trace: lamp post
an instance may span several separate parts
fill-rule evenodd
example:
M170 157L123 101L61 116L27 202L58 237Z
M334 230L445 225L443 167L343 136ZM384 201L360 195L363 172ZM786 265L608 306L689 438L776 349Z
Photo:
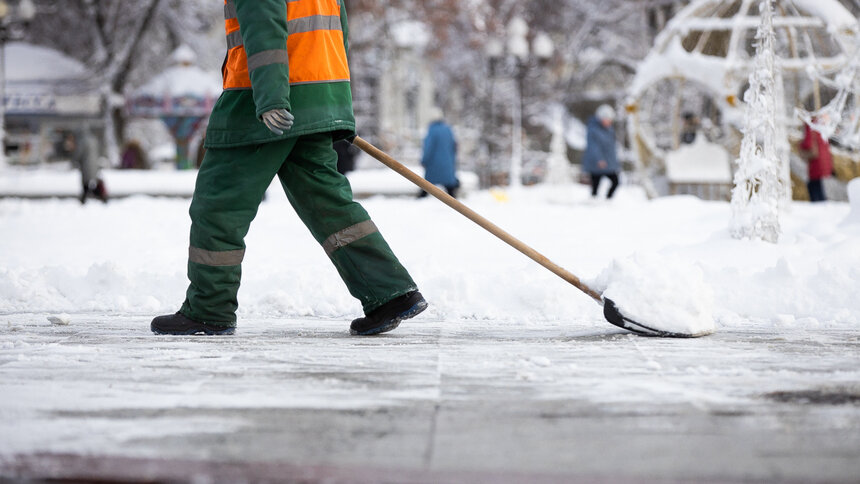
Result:
M490 132L495 122L495 109L494 102L495 80L500 62L503 58L505 50L503 42L497 37L489 37L485 45L485 53L488 60L488 75L487 100L484 104L486 111L483 125L482 134L487 156L486 170L482 172L482 185L484 187L493 185L495 181L496 165L494 156L496 140L495 136Z
M529 28L526 22L520 17L514 17L510 22L507 29L508 39L507 46L509 54L514 57L516 86L515 91L515 98L512 104L512 154L509 183L510 189L518 189L522 184L523 141L522 136L522 102L524 65L528 60L530 50L527 36Z
M520 17L516 16L508 23L506 30L507 42L503 43L496 39L492 39L488 42L486 51L493 67L499 59L509 60L508 64L512 64L515 86L511 112L512 122L512 134L511 161L509 173L509 186L512 190L522 187L523 144L523 89L524 80L530 60L534 58L543 61L547 60L553 55L554 49L553 43L547 34L543 33L536 34L530 43L528 38L529 30L527 22Z
M0 168L6 165L6 147L5 140L6 136L5 125L6 100L5 87L5 42L23 37L23 30L36 15L36 8L32 0L21 0L15 4L11 4L5 0L0 0Z

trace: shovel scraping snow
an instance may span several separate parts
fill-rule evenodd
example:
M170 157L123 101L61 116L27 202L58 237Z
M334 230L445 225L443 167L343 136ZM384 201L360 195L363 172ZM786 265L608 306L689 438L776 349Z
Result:
M462 203L409 169L399 162L360 137L356 136L351 142L356 146L405 178L511 246L569 283L602 305L604 309L604 317L612 324L642 336L687 338L701 336L705 334L681 333L661 330L652 324L643 324L622 313L614 301L607 298L584 283L576 276L550 260L529 246L500 228Z

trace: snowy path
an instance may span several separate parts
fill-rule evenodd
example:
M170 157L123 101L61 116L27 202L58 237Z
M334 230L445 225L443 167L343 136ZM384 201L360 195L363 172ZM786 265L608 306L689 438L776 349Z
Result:
M423 317L382 338L349 338L344 322L306 319L246 321L235 338L172 338L151 336L144 318L75 314L76 326L52 326L33 315L5 315L0 340L0 394L13 397L0 400L2 455L61 454L274 463L358 471L392 468L413 472L406 476L457 480L465 474L521 476L525 481L538 476L724 480L767 479L853 481L860 471L860 334L841 331L778 331L753 324L698 340L645 339L622 334L596 320L546 324L525 329L510 321L433 321Z

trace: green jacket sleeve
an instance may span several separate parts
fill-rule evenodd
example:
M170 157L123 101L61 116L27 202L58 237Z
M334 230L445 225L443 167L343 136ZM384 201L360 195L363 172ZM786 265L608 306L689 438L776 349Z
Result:
M339 0L341 14L340 17L344 41L344 47L347 54L349 53L349 40L348 42L349 34L347 13L347 9L344 0Z
M244 46L248 59L248 65L256 110L256 115L258 119L266 112L273 109L290 109L289 61L287 51L287 3L283 0L235 0L238 21L241 27L241 33Z

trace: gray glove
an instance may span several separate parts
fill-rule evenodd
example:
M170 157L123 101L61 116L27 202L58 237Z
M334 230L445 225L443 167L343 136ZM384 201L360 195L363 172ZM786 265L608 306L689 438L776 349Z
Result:
M295 119L291 113L285 109L273 109L262 114L262 120L269 130L278 135L282 135L292 127Z

